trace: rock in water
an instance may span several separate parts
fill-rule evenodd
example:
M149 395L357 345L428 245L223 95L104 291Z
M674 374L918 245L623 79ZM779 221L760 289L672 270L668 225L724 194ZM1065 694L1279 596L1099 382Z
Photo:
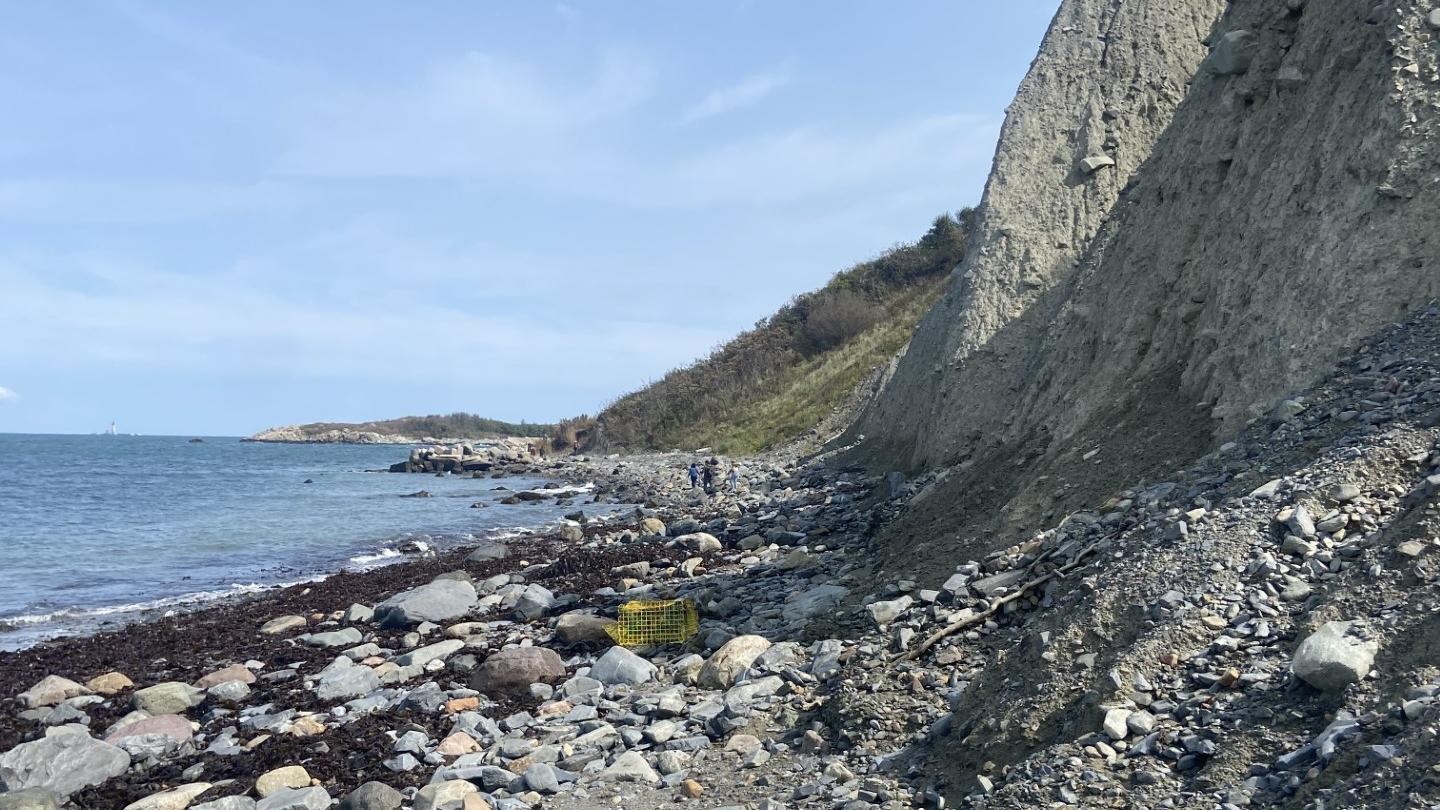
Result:
M1331 621L1327 623L1301 643L1294 656L1292 670L1296 677L1323 691L1331 692L1339 691L1363 678L1371 669L1379 645L1360 636L1361 628L1354 622Z
M478 599L474 586L467 582L450 579L436 581L395 595L375 607L375 622L383 628L403 627L426 621L438 623L452 620L465 615L476 605Z
M18 791L30 788L43 788L64 797L90 786L98 786L128 770L131 758L124 750L82 734L58 735L19 745L0 757L0 784L8 791Z
M726 642L704 665L699 674L699 685L704 688L717 689L727 689L748 672L752 663L771 646L771 642L763 637L756 635L743 635Z
M620 684L637 685L646 683L653 679L658 670L652 663L623 647L615 646L602 655L591 669L590 677L608 685Z
M471 678L471 687L488 695L494 695L523 692L533 683L550 683L564 678L566 673L564 662L556 652L545 648L523 647L502 650L484 661L474 672Z

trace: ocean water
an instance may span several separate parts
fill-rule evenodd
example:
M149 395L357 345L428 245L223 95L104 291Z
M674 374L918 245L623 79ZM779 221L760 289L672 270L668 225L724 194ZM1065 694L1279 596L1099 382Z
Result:
M106 622L123 621L156 609L176 609L218 597L311 579L344 568L363 568L399 560L398 545L413 539L437 548L544 527L577 507L499 504L511 491L541 487L543 479L480 479L366 472L406 458L407 446L293 445L246 443L230 438L107 436L51 436L0 434L0 649L16 649L54 635L92 630ZM433 494L430 498L399 497L423 489Z

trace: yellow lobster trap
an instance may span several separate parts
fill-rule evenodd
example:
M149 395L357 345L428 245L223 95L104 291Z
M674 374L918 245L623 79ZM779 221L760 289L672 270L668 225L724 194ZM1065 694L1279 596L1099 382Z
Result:
M617 622L606 627L606 632L617 644L627 647L638 647L674 643L683 643L698 633L698 615L694 602L688 599L678 600L639 600L629 602L620 607Z

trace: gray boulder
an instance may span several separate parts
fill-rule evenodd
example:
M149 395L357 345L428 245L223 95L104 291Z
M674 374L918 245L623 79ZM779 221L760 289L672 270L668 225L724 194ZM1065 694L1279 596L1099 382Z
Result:
M363 697L380 688L381 684L380 678L371 668L356 664L346 657L340 657L322 671L313 690L320 699L328 701Z
M1379 644L1363 637L1361 627L1353 622L1332 621L1325 624L1317 631L1305 639L1297 649L1292 662L1292 671L1296 677L1323 691L1332 692L1339 691L1365 677L1373 666Z
M459 639L451 639L418 648L398 657L394 662L400 667L416 666L423 667L432 661L445 659L464 648L465 642Z
M763 637L756 635L743 635L730 640L706 661L700 671L698 681L701 688L718 689L727 689L745 676L756 659L771 647L771 642Z
M486 659L471 675L471 687L488 695L524 692L534 683L551 683L565 678L566 672L563 660L551 649L535 647L519 647L502 650Z
M590 677L609 685L621 684L638 685L646 683L653 679L657 672L657 667L647 660L623 647L615 646L602 655L591 668Z
M319 786L296 789L282 789L259 801L256 805L256 810L326 810L330 806L331 798L325 789Z
M310 634L301 636L300 640L308 646L322 648L349 647L360 643L363 639L363 635L357 628L345 628L340 630Z
M182 714L190 708L200 705L205 700L205 691L187 684L178 682L165 682L136 691L131 698L135 708L153 715Z
M443 579L395 595L375 607L375 623L384 628L404 627L426 621L438 623L450 621L465 615L476 605L478 598L475 588L471 583L452 579Z
M555 597L553 593L542 586L535 584L527 585L520 594L514 606L514 611L519 618L528 621L532 621L543 617L555 604Z
M339 805L339 810L396 810L402 805L403 797L397 790L383 783L371 781L363 784L343 798Z
M596 641L608 641L610 638L605 629L614 624L614 620L579 611L573 611L559 616L555 628L555 637L563 643L568 644Z
M6 791L18 791L30 788L43 788L64 797L90 786L98 786L125 772L130 764L131 756L121 749L83 734L62 734L18 745L0 757L0 784Z
M826 584L814 587L792 596L782 610L782 616L787 621L803 621L832 612L837 609L848 593L848 589L842 586Z

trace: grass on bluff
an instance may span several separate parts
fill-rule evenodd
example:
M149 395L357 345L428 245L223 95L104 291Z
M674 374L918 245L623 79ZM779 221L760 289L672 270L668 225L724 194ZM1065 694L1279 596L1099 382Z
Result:
M780 444L815 427L853 392L857 385L877 366L887 361L907 343L920 317L937 298L949 273L962 258L971 211L939 216L919 242L897 246L878 257L837 274L823 289L798 296L777 312L692 365L672 371L658 381L616 400L595 417L569 419L555 437L556 446L599 446L637 450L712 447L723 453L750 453Z

